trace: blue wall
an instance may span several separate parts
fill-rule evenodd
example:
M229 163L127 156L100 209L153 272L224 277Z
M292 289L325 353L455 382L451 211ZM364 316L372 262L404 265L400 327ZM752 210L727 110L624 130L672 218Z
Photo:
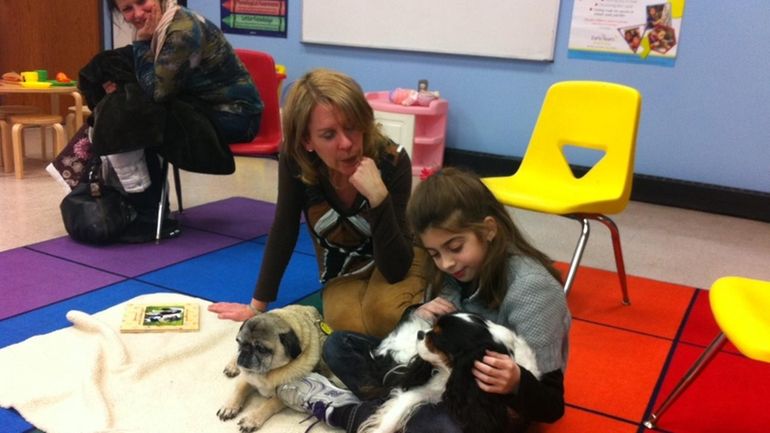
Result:
M322 66L341 70L355 77L366 90L385 90L397 87L415 87L418 79L428 78L432 89L439 90L450 104L447 147L508 156L522 157L546 89L556 81L576 79L606 80L627 84L640 90L644 99L636 162L636 173L765 192L770 192L770 51L770 8L765 0L746 0L718 6L708 1L691 1L686 4L678 60L673 68L656 66L568 59L567 48L573 1L562 0L554 63L547 63L305 44L301 43L301 1L289 0L288 39L234 35L227 35L234 46L271 52L277 62L288 66L289 82L311 68ZM188 0L188 6L218 23L220 18L219 0Z

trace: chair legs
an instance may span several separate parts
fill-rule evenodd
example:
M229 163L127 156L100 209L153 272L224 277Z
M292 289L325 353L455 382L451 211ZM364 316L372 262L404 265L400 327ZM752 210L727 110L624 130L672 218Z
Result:
M162 174L163 184L161 188L161 195L158 208L156 228L156 243L160 243L161 236L162 224L165 218L166 208L166 203L168 199L169 187L168 177L167 179L169 164L168 160L163 159L161 171ZM183 213L182 196L179 168L174 165L173 171L175 190L177 198L178 208L178 213Z
M617 272L622 293L622 300L624 305L630 305L630 301L628 293L627 280L625 269L620 240L619 231L615 223L609 217L599 214L594 217L595 219L603 223L610 231L612 240Z
M16 179L22 179L24 172L23 159L24 161L24 148L23 135L25 127L39 127L41 134L41 152L43 159L46 159L46 132L45 128L53 128L54 148L53 146L54 156L61 152L66 145L66 139L64 130L61 124L61 117L52 115L18 115L10 118L12 124L11 131L11 141L13 161L4 161L5 166L4 170L7 172L9 168L13 167ZM0 127L5 135L7 131L8 125L4 120ZM4 156L7 151L4 144Z
M608 217L602 214L573 214L565 216L580 221L582 228L581 233L571 260L570 265L564 287L565 294L569 294L577 272L590 232L590 225L589 220L593 219L603 223L610 231L612 240L617 272L619 278L622 294L622 303L625 305L630 305L630 300L628 294L627 281L619 234L616 224Z
M706 349L680 380L672 391L657 410L653 412L647 420L643 423L645 427L652 429L656 427L656 423L671 405L689 386L702 371L705 366L709 363L727 342L726 336L721 332Z
M13 149L11 141L11 125L4 120L0 118L0 145L2 154L3 172L7 173L13 171Z
M156 227L156 236L155 238L156 244L160 242L161 236L162 224L165 218L166 204L168 196L168 181L167 177L169 162L165 159L163 159L161 173L162 177L161 177L163 184L161 188L161 194L158 207Z
M566 280L565 279L564 287L565 295L569 294L580 262L590 233L590 225L587 217L574 215L570 215L569 217L578 220L582 226L581 234L572 257Z
M177 198L178 209L178 213L182 213L184 209L182 201L182 194L179 168L174 165L173 170L175 190Z

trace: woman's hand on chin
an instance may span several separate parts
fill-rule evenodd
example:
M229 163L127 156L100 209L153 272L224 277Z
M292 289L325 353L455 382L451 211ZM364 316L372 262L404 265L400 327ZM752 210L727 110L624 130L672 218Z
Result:
M138 40L148 40L152 39L154 33L160 20L162 15L159 4L157 3L151 7L153 8L146 14L146 19L143 26L138 29L136 36Z
M381 177L379 169L376 164L371 158L363 157L357 167L355 171L349 178L350 183L368 200L371 207L377 207L384 201L388 194L388 191Z

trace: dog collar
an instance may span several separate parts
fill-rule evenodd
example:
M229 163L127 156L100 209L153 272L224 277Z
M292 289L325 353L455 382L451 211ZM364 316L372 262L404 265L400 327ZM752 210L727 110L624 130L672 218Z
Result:
M327 335L331 335L333 331L331 327L330 327L325 321L321 320L317 322L320 329L323 333Z

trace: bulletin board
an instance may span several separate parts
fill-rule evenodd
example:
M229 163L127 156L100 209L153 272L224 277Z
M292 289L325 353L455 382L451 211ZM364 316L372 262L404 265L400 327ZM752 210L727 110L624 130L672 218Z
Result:
M545 61L553 61L560 0L487 0L483 1L465 0L302 0L302 42L311 43L452 54Z

